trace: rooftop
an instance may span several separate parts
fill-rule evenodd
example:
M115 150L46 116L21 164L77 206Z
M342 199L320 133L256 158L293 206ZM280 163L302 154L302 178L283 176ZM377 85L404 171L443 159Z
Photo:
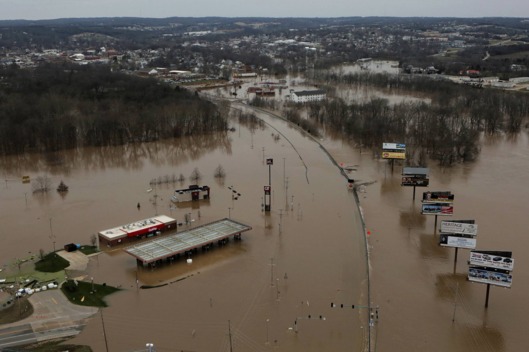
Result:
M174 222L176 220L165 215L161 215L155 217L142 220L114 228L101 231L98 233L109 240L125 236L129 233L139 230L170 222Z
M150 263L160 259L164 259L191 249L198 247L253 229L249 226L226 218L221 220L169 236L155 239L151 241L126 248L125 251L144 263Z

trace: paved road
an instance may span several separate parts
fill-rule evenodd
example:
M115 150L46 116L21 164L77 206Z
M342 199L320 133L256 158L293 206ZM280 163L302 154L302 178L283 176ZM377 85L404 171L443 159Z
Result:
M21 321L14 323L0 326L0 349L16 346L24 345L46 340L77 335L82 330L88 318L97 313L98 309L93 307L87 307L74 305L69 302L60 290L49 290L44 292L40 292L33 295L29 299L34 308L34 313L29 317Z

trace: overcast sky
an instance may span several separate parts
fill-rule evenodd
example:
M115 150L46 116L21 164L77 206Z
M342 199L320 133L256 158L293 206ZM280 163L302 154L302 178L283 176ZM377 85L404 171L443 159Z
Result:
M359 16L390 16L407 17L411 16L446 17L529 17L529 0L199 0L0 0L0 19L47 19L81 17L151 17L160 18L177 16L182 17L202 17L209 16L232 17L250 16L255 17L336 17Z

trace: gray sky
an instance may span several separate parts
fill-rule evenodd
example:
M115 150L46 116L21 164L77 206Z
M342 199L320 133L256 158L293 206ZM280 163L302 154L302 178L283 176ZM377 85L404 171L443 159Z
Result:
M80 17L154 17L159 18L176 16L181 17L201 17L210 16L233 17L245 16L260 17L336 17L359 16L390 16L407 17L411 16L446 17L529 17L529 0L362 0L220 0L0 0L0 19L46 19Z

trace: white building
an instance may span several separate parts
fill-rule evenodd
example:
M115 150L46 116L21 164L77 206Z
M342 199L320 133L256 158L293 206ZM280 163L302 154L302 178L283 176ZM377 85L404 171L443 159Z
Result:
M326 98L326 94L325 91L321 90L306 90L302 91L293 91L291 95L293 101L297 103L313 102L318 101L324 100Z

